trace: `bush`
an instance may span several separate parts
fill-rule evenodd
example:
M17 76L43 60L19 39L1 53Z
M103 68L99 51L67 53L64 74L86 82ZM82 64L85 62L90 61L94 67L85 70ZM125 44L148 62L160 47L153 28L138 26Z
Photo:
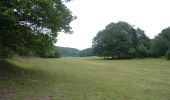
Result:
M13 54L13 51L12 51L7 48L4 49L0 48L0 59L8 58L12 58Z
M146 47L142 44L141 43L138 47L137 45L137 55L140 59L141 58L147 57L148 53L148 51Z
M42 57L45 58L60 58L61 56L61 55L58 50L57 48L54 48L46 52L46 54Z
M133 48L131 48L128 52L130 56L130 58L135 58L136 56L136 50Z

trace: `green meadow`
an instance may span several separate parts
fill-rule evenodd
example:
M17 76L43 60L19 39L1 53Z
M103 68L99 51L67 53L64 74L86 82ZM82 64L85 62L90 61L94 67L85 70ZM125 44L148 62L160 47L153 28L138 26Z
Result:
M102 58L94 57L67 57L59 59L53 59L31 58L24 58L16 57L13 59L5 61L1 61L0 68L0 100L170 100L170 62L163 58L155 59L142 59L120 60L103 60Z

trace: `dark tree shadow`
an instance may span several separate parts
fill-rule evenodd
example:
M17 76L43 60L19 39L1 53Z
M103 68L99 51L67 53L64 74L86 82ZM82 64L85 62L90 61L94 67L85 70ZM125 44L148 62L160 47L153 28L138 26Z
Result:
M14 64L6 60L1 60L0 63L0 80L16 79L23 79L34 78L38 78L38 76L46 76L44 72L40 70L37 70L33 69L35 70L29 69L27 69Z
M29 87L29 89L33 89L37 87L42 84L44 84L41 82L44 82L43 79L47 79L48 75L47 75L41 70L33 70L24 68L14 64L6 60L0 60L0 100L11 100L12 98L13 97L18 93L24 90L21 90L26 87L26 88Z

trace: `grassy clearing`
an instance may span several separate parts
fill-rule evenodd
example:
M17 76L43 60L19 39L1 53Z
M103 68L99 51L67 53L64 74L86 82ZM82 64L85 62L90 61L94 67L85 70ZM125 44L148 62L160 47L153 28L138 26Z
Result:
M170 100L170 62L164 59L145 59L123 60L103 60L99 58L95 57L79 58L80 57L75 58L67 57L68 58L54 59L26 58L16 58L7 62L1 61L0 70L0 99L7 100Z

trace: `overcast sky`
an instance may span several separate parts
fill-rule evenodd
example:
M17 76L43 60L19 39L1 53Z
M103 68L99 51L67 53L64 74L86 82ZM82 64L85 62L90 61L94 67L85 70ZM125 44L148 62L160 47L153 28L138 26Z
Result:
M72 22L71 25L73 29L74 33L70 35L68 34L60 33L58 37L58 41L56 44L57 46L70 47L76 48L81 50L86 48L91 47L93 38L97 33L99 31L105 28L105 26L112 22L124 21L129 23L130 24L140 28L144 30L146 35L150 37L150 38L154 38L154 36L161 32L161 30L169 26L170 26L170 0L74 0L66 4L68 8L72 11L73 15L77 15L77 19Z

